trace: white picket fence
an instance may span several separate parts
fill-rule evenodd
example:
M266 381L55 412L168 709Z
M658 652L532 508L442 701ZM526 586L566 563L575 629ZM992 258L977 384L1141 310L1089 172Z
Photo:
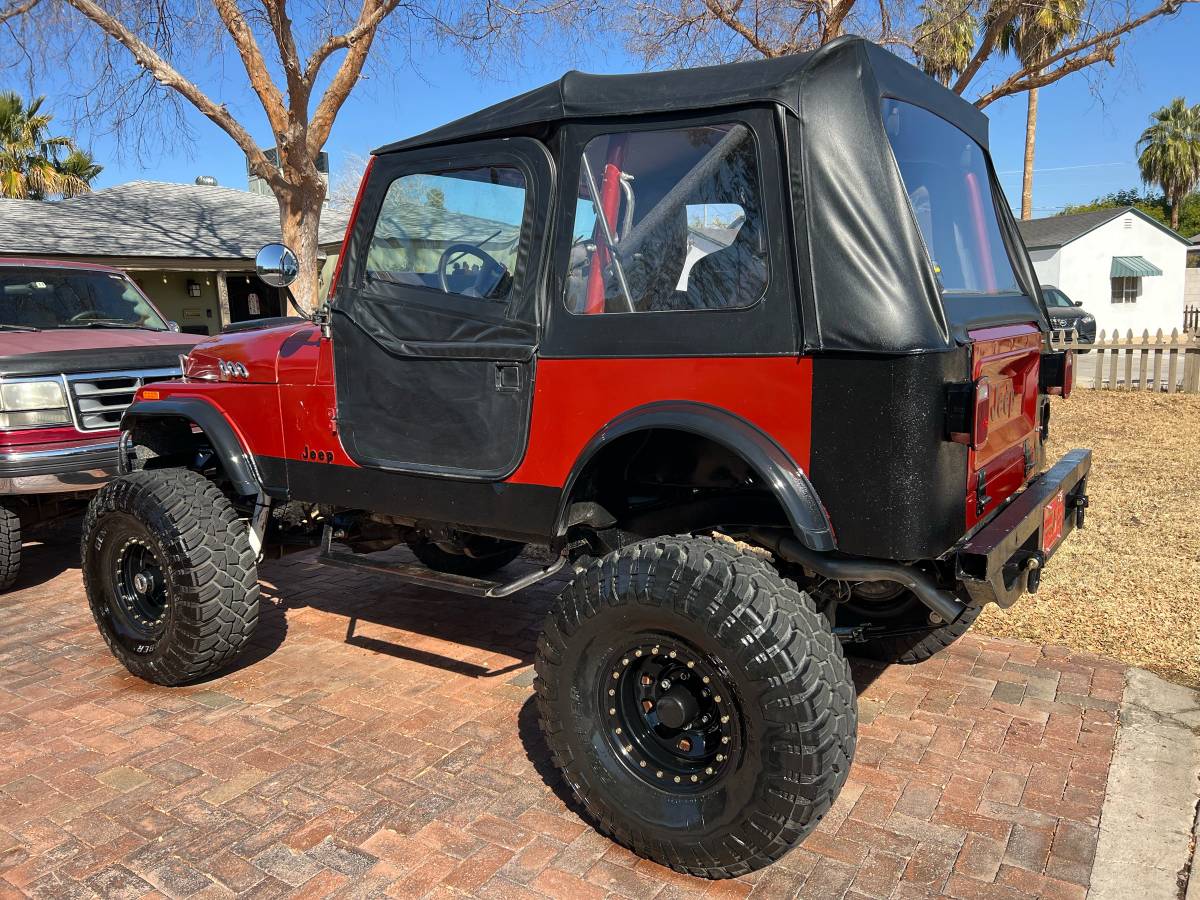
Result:
M1077 386L1099 389L1200 393L1200 334L1181 334L1176 328L1166 337L1160 328L1153 337L1145 330L1139 339L1130 329L1123 337L1117 330L1110 336L1102 330L1094 344L1081 344L1075 330L1051 332L1051 346L1055 349L1068 349L1080 351L1075 360Z

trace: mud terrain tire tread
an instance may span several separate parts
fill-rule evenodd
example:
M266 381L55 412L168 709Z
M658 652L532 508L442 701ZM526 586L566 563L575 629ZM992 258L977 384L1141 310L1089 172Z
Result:
M194 681L226 667L250 639L258 622L259 587L255 554L249 544L248 527L216 485L200 474L186 469L157 469L132 472L106 484L91 502L84 519L82 545L83 577L91 611L111 651L134 675L160 685L178 685ZM159 647L149 658L128 651L112 636L100 611L104 600L95 568L94 537L103 517L122 512L143 524L162 551L171 582L173 614Z
M928 660L955 642L969 630L981 612L981 607L968 606L955 622L918 634L875 638L860 644L853 644L846 648L849 655L868 658L887 663L914 664Z
M809 597L762 559L725 542L686 535L653 539L627 546L595 561L566 587L549 613L537 648L535 685L541 726L553 759L600 831L642 856L683 873L710 878L731 878L758 869L780 858L818 825L846 781L856 744L857 700L850 670L839 643ZM597 782L590 759L575 748L562 707L572 702L572 662L583 649L572 638L595 617L622 612L622 607L656 607L668 616L688 618L720 645L738 694L758 697L765 725L752 794L739 817L723 830L705 835L664 832L593 787Z
M0 505L0 591L6 591L15 583L20 569L22 544L20 516L7 508Z

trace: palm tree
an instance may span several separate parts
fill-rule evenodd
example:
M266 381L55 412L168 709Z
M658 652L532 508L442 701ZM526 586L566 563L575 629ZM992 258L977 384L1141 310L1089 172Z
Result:
M1178 230L1180 209L1184 200L1200 182L1200 104L1189 107L1183 97L1178 97L1151 115L1152 124L1144 130L1137 143L1139 168L1145 184L1155 183L1160 186L1171 208L1171 227Z
M86 152L79 151L70 137L51 135L49 131L52 115L40 111L45 97L34 98L28 105L16 92L0 92L0 196L17 199L46 199L53 196L70 197L89 192L91 183L102 169Z
M1058 50L1064 42L1075 36L1080 27L1087 0L1019 0L1016 13L1002 32L1000 42L1002 51L1016 55L1022 64L1036 73L1042 68L1039 64ZM1039 94L1038 87L1027 90L1027 117L1022 189L1021 218L1026 221L1032 217L1033 176Z
M913 48L926 74L936 79L945 86L968 65L975 45L978 23L972 8L972 0L927 0L919 6L921 21L916 30Z

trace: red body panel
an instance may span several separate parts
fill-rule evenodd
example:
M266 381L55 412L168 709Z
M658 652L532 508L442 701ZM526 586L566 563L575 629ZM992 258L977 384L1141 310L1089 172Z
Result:
M970 331L973 342L972 378L988 377L990 384L990 428L987 440L982 447L969 451L966 521L970 528L1026 483L1025 445L1036 451L1038 419L1038 385L1042 337L1036 326L1030 323ZM985 470L986 493L990 499L981 515L976 504L977 477L980 470Z
M793 357L736 358L542 360L538 363L529 440L523 461L508 482L562 487L582 450L610 421L639 406L658 401L692 401L720 407L758 426L782 446L801 469L808 470L810 449L812 361ZM214 360L241 361L250 367L255 354L283 346L278 365L279 386L238 381L193 381L152 386L163 398L185 395L203 397L223 412L253 454L303 460L318 450L333 454L333 464L356 466L341 446L334 423L335 395L330 342L321 340L316 328L291 326L206 342L196 351ZM261 357L255 364L260 372L265 363Z
M791 357L756 358L609 359L545 360L538 361L529 445L523 462L508 480L512 482L562 486L581 451L610 421L635 408L656 401L685 400L720 407L758 426L783 447L802 470L809 468L812 397L812 364L810 359Z

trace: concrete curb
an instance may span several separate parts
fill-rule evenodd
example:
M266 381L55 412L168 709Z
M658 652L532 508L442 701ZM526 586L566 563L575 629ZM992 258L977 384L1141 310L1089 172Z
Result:
M1126 688L1120 712L1120 726L1099 827L1099 837L1089 895L1094 900L1123 900L1135 894L1141 900L1200 900L1200 864L1192 865L1198 826L1197 805L1200 800L1200 693L1166 681L1144 670L1131 668L1126 677Z

